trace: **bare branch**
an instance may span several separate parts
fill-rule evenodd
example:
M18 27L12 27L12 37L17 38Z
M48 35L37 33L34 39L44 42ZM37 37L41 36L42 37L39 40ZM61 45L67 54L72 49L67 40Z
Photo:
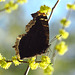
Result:
M49 17L48 22L48 24L51 19L53 12L55 8L59 2L61 0L57 0L57 1L53 7Z
M57 52L56 52L55 48L54 48L51 60L52 62L53 63L54 63ZM66 18L68 20L72 11L71 9L67 11L69 12L67 13ZM65 29L65 27L62 27L62 29ZM56 42L55 47L57 43L58 42ZM51 42L54 41L53 39ZM75 3L75 2L73 3L74 5ZM61 34L60 37L62 36ZM55 37L54 36L54 38L55 38Z
M30 69L29 65L28 65L26 70L24 74L24 75L28 75Z

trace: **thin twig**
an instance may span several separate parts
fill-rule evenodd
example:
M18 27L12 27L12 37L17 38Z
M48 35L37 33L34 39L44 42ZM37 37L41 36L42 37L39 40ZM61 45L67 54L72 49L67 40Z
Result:
M52 63L54 63L56 54L57 53L54 47L52 58L51 59ZM72 11L71 9L70 9L67 14L66 17L67 21L68 20ZM63 30L65 27L62 27ZM57 43L56 41L56 43L55 46ZM74 1L74 3L75 3L75 2ZM62 35L61 34L61 36L62 36Z
M29 65L28 65L26 70L24 74L24 75L28 75L30 69Z
M30 63L27 61L19 61L18 59L19 62L24 63ZM7 62L14 62L11 60L4 60ZM36 63L40 63L42 61L35 61Z
M57 40L56 36L52 38L49 44L50 44L55 41ZM61 35L60 33L59 37L63 36Z
M70 9L67 14L66 17L67 21L68 20L72 11L71 9Z
M54 64L55 58L57 52L56 51L54 46L52 57L51 58L52 64ZM66 17L68 19L71 13L71 9L69 12L68 10L68 13ZM55 45L56 47L56 45L58 41L57 41ZM62 27L63 30L65 27ZM51 42L54 41L53 39ZM60 37L62 36L61 34ZM54 36L54 38L55 38L55 37Z
M24 63L28 63L30 62L24 61L19 61L18 59L19 62ZM4 60L7 62L14 62L11 60ZM38 61L37 60L37 62L38 62Z
M57 1L53 7L49 17L48 22L48 24L52 16L53 12L55 8L58 4L60 0L57 0Z
M72 10L73 9L70 9L67 14L66 17L67 21L68 20L71 14ZM74 5L75 3L75 2L73 3Z
M53 50L53 53L51 58L51 62L54 66L55 57L57 52L56 53L55 47L58 42L58 40L57 40Z

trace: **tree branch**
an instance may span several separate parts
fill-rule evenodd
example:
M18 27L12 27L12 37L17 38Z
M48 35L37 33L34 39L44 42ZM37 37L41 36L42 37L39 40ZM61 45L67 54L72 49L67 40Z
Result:
M56 55L57 51L56 53L55 46L57 45L58 41L56 41L56 43L54 47L53 52L51 59L51 62L54 66L54 63Z
M26 70L24 74L24 75L28 75L30 69L29 65L28 65Z
M48 20L48 24L50 22L53 12L55 8L59 2L61 0L57 0L57 1L53 7Z
M53 64L54 63L56 54L57 53L54 47L52 58L51 56L51 60ZM67 14L66 17L67 21L68 20L72 11L71 9L70 9ZM63 26L62 29L65 29ZM57 43L58 42L56 42L55 47ZM74 3L75 5L75 2ZM61 36L62 36L62 35L61 34Z

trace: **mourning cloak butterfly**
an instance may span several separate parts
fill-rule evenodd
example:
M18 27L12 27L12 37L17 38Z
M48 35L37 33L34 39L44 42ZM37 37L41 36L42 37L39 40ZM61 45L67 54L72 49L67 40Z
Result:
M49 29L47 16L44 14L39 13L41 12L38 12L31 14L33 18L33 20L32 20L27 24L25 29L26 33L26 34L19 35L16 40L15 45L12 47L15 48L16 54L16 55L20 56L21 60L23 58L27 58L37 55L44 53L48 50L46 49L50 46L48 45L49 43Z

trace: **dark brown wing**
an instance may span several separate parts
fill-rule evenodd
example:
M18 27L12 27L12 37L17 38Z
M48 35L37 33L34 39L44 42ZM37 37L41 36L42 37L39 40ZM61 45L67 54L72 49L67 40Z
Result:
M32 28L33 25L35 25L37 14L36 16L37 12L36 14L34 13L32 14L31 14L33 18L33 20L32 20L26 25L25 30L26 34L22 34L17 37L16 40L15 45L12 47L15 48L16 54L18 58L20 58L18 46L19 46L19 43L22 37L24 36L29 32L30 28Z
M26 25L25 30L26 34L34 24L35 25L36 20L32 20Z
M47 16L43 13L40 13L38 10L36 13L32 13L31 15L33 18L33 20L32 20L27 24L25 28L25 32L27 33L34 24L35 26L36 18L36 17L42 15Z
M49 40L49 29L47 17L42 15L39 15L35 17L33 13L32 18L33 16L33 20L32 20L27 24L25 29L26 33L26 34L19 35L16 40L15 45L12 47L15 48L16 54L17 56L18 54L18 57L22 59L22 58L26 58L34 56L40 54L45 53L49 45L48 46Z
M26 58L34 56L40 54L45 53L49 45L48 46L49 41L48 37L49 39L49 34L48 21L46 20L45 22L45 19L44 20L40 20L41 16L40 16L36 18L36 22L35 23L30 29L25 36L24 35L21 39L18 47L19 49L20 58L23 59L21 58ZM43 18L47 18L48 17L43 17ZM45 27L45 25L46 25L46 26Z

